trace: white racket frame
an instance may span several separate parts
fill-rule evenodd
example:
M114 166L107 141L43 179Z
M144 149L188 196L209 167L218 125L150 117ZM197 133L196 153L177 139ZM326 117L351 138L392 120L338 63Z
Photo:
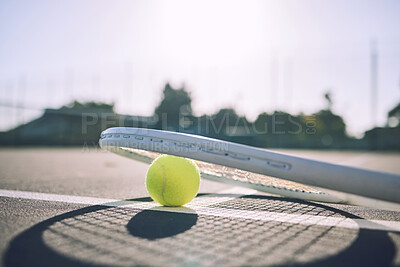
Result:
M262 186L254 184L231 180L223 177L202 174L203 178L221 182L234 184L288 197L327 202L352 204L394 210L400 210L400 176L395 174L374 171L339 165L292 156L253 147L195 135L159 130L125 127L113 127L102 132L99 143L102 148L133 159L149 163L151 160L134 153L126 148L138 149L148 151L179 156L230 167L287 180L315 187L328 193L313 193Z

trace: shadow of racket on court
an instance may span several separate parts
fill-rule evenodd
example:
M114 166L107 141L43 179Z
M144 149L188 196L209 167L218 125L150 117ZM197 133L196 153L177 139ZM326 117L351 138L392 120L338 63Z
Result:
M387 232L374 230L358 229L349 229L319 225L306 225L273 221L261 221L256 219L225 217L217 215L219 209L225 212L239 213L243 211L269 211L293 214L318 215L328 217L355 218L359 217L325 205L276 197L251 195L239 197L209 206L216 212L215 215L203 215L189 209L176 212L164 211L160 208L152 209L138 209L120 206L91 206L50 218L26 230L12 240L4 256L3 265L8 266L50 266L161 265L168 263L172 265L303 265L311 266L315 265L336 266L340 264L390 265L396 253L395 247ZM149 197L126 201L130 203L149 202ZM217 194L209 195L203 194L198 197L223 197Z
M196 224L198 216L194 212L193 210L187 209L185 213L166 212L158 209L156 210L149 209L138 212L128 223L127 228L131 235L142 238L145 238L149 240L153 240L163 238L171 237L186 231Z

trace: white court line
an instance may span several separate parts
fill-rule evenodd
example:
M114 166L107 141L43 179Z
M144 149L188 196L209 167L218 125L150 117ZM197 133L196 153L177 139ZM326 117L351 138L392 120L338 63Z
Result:
M117 200L111 199L99 198L89 197L85 197L65 195L55 194L44 193L40 193L24 191L8 190L0 189L0 196L4 197L17 198L35 200L51 201L58 202L63 202L77 204L81 204L96 205L104 203L116 201Z
M162 207L158 204L154 202L145 202L99 198L52 194L0 189L0 197L4 197L61 202L91 205L100 205L112 207L131 208L143 210L150 209L171 212L189 213L212 216L232 218L240 218L252 220L272 221L305 225L313 225L337 227L355 229L365 229L400 232L400 222L396 221L372 220L343 218L339 217L328 217L315 215L291 214L263 211L257 211L237 210L221 208L211 208L208 206L236 198L239 195L222 197L215 197L219 194L212 194L195 198L193 201L183 207L174 208L170 207ZM242 195L250 194L256 192L255 190L241 189L234 188L228 190L222 191L226 194L232 193Z

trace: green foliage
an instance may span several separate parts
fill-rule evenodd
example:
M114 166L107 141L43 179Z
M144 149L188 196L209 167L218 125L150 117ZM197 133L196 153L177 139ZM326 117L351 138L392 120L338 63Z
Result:
M254 122L248 121L246 117L240 115L232 108L224 108L211 115L193 116L190 93L183 88L177 89L172 88L170 84L166 84L159 105L155 108L154 117L146 117L119 115L114 113L114 103L110 104L93 102L82 103L75 100L57 110L47 109L42 117L20 126L3 134L2 139L4 145L78 145L84 143L96 144L101 131L109 127L123 126L130 127L142 127L185 132L261 147L297 148L368 149L400 149L400 125L368 130L363 139L356 139L348 136L346 132L346 125L342 117L332 111L332 98L329 92L324 95L327 104L327 108L310 115L302 113L295 115L282 111L276 111L270 114L265 112L260 114ZM400 120L400 103L388 113L388 119L394 119Z
M331 107L333 103L329 92L324 95L328 105L328 108L311 115L293 115L283 111L276 111L271 114L265 113L261 113L254 122L250 122L243 116L238 115L233 108L224 108L212 115L205 115L198 117L193 116L191 106L191 100L190 95L184 88L178 89L174 89L167 83L163 91L163 98L155 110L159 120L155 127L159 129L165 129L177 131L189 132L206 136L248 144L265 147L302 147L306 148L331 147L345 147L349 138L346 133L346 126L342 118L332 112ZM182 127L182 121L189 122L189 127Z
M178 89L173 89L169 83L167 83L163 91L163 97L160 103L155 110L155 115L158 117L159 121L156 127L164 129L177 130L179 126L181 115L189 116L192 115L191 98L188 92L184 88Z
M61 110L74 109L78 110L79 109L95 109L100 110L113 112L114 110L114 103L110 104L105 103L93 102L93 101L82 103L78 101L75 100L75 101L63 106L60 108Z

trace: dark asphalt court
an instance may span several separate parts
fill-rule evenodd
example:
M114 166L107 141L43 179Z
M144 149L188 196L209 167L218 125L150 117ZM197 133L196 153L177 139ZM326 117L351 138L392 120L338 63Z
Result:
M379 210L368 208L293 200L203 180L199 194L193 202L182 208L162 208L149 199L144 184L147 165L96 149L26 148L26 149L0 149L0 249L2 266L136 266L244 266L286 265L299 266L337 266L341 265L382 266L400 265L400 212ZM320 151L281 151L310 158L396 173L400 173L400 154L381 153Z

